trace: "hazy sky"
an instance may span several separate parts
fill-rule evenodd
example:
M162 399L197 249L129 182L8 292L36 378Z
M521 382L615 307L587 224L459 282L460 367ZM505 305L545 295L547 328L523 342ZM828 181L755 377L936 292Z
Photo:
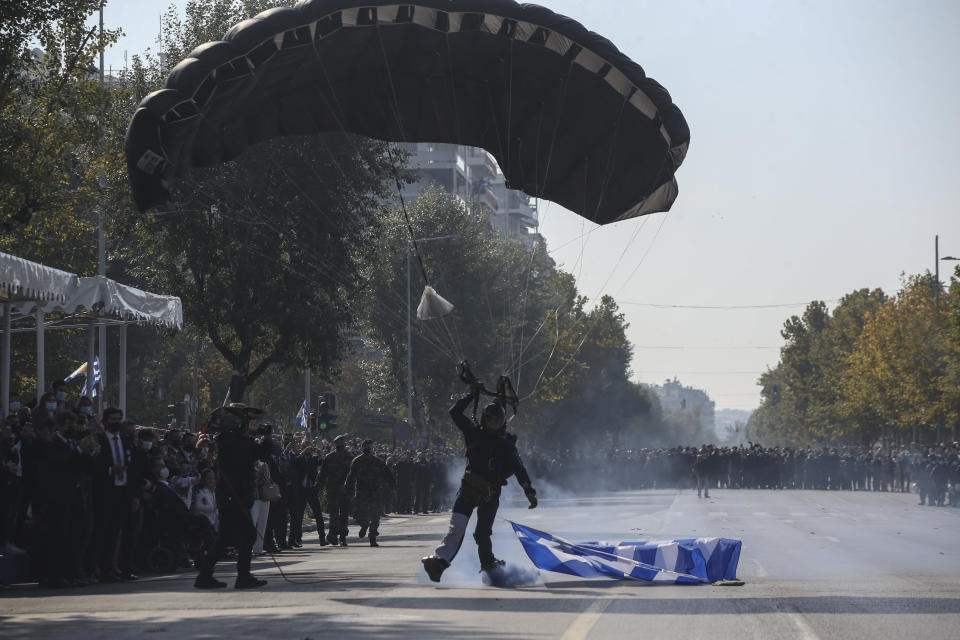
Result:
M630 324L628 335L635 347L633 370L636 380L656 383L675 376L684 384L705 389L721 408L754 408L759 400L758 375L778 360L782 322L814 298L831 302L860 287L898 289L900 274L934 269L934 235L940 234L940 256L960 254L960 3L953 0L740 0L736 1L544 0L543 4L604 35L668 89L690 123L692 146L677 175L681 193L671 212L598 228L553 204L541 203L541 229L558 264L578 275L579 289L591 299L606 292L616 297ZM106 26L122 26L127 36L107 54L106 66L123 67L125 49L132 55L156 42L160 14L172 3L167 0L111 0L106 7ZM757 309L662 308L654 305L706 307L793 304L798 306ZM941 278L956 263L941 263Z

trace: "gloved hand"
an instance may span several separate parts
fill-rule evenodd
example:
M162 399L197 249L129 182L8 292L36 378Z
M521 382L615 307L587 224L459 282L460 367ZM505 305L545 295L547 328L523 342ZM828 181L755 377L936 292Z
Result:
M531 486L525 487L525 494L530 504L529 509L533 509L537 507L538 501L535 489Z

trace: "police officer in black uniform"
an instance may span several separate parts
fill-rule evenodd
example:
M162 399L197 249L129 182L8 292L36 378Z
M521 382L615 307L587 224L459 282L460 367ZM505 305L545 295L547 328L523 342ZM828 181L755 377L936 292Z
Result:
M482 570L492 570L504 564L493 555L491 536L493 525L499 505L501 488L512 475L516 476L530 503L530 509L537 506L536 492L516 448L516 436L508 433L505 428L506 417L503 405L497 402L491 403L484 408L479 426L463 414L464 410L480 393L483 385L478 382L471 384L471 390L451 407L450 416L463 434L466 442L468 463L453 508L449 529L435 553L421 560L431 581L439 582L443 571L448 567L459 550L472 512L477 508L478 518L474 536L477 545Z

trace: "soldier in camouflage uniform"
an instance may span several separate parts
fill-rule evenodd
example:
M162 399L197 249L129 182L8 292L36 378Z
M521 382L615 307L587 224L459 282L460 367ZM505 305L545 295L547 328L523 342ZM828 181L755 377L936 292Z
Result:
M377 547L378 530L383 500L381 494L381 484L386 483L395 494L396 484L392 473L384 461L372 454L373 440L365 440L362 445L362 454L352 460L344 485L347 498L355 498L357 520L361 526L360 537L368 531L370 547Z
M328 541L333 545L347 546L346 538L348 533L347 525L349 513L349 497L344 487L344 483L354 456L346 450L346 436L342 434L334 438L335 450L324 457L318 476L317 486L325 488L326 494L327 509L329 514L329 526Z

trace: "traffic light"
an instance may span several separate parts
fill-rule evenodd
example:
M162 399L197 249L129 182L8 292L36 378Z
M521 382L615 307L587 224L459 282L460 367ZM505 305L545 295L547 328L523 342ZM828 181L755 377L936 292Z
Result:
M338 412L338 401L336 393L333 391L324 391L319 398L319 403L326 403L327 408L330 413L335 414Z
M338 425L333 421L337 416L333 413L325 400L321 400L318 406L318 410L316 414L316 425L320 432L330 431L336 429Z

